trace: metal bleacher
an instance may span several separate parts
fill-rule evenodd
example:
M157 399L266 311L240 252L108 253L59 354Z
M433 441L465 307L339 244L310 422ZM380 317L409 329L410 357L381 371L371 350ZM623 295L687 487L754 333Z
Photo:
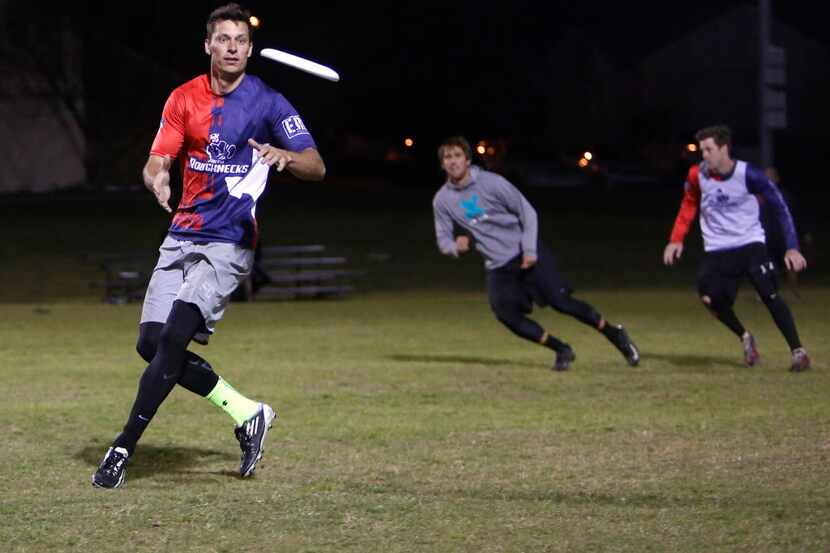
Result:
M318 244L306 245L263 246L260 251L256 269L252 276L254 283L253 300L273 298L317 298L342 296L354 292L353 278L365 275L365 271L347 268L348 258L341 256L326 255L326 246ZM256 284L256 279L263 279L260 283Z
M272 299L319 298L329 298L342 297L355 291L354 278L364 275L366 271L347 268L347 257L327 255L325 245L291 245L261 246L256 253L254 266L251 274L232 296L232 301L256 301ZM104 281L91 283L91 287L103 289L105 302L117 304L142 301L158 254L120 252L91 254L87 256L87 261L93 261L104 273Z

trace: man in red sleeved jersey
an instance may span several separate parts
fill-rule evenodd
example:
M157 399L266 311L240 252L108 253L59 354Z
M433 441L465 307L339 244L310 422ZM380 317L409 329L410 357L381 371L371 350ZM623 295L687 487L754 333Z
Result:
M715 126L702 129L696 133L703 159L703 163L691 167L686 180L683 200L663 256L665 265L673 265L683 253L683 241L698 211L704 242L705 255L698 276L698 290L703 303L717 318L742 340L745 364L753 367L760 359L755 339L739 321L733 309L740 279L748 277L791 349L791 371L798 372L810 369L810 360L800 341L791 311L778 292L774 266L767 252L764 230L760 222L758 197L762 197L774 214L786 241L785 263L788 269L797 272L806 268L806 262L800 251L792 217L780 192L761 170L745 162L731 159L731 132L727 126Z
M169 173L173 160L179 158L184 189L148 287L142 311L137 351L149 363L140 380L138 392L124 430L115 439L91 480L96 487L117 488L124 482L127 461L133 454L138 441L162 402L177 383L204 397L228 413L236 423L235 433L242 452L240 476L250 477L262 455L265 436L277 414L269 405L246 398L218 376L204 359L187 349L191 339L205 344L223 314L231 293L251 271L257 234L255 214L257 200L263 192L271 165L304 180L322 180L326 168L300 115L283 96L244 70L253 50L249 12L235 3L215 9L208 18L204 48L211 61L210 71L173 90L164 108L161 124L143 171L144 182L162 208L171 213Z

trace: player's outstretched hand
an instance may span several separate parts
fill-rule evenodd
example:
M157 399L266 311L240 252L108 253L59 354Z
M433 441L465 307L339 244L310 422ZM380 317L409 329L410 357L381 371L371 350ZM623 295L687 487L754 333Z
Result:
M459 254L465 253L469 251L469 236L461 235L456 237L455 241L457 250Z
M294 160L290 152L275 147L268 144L260 144L250 137L247 142L260 153L260 162L272 166L276 165L276 170L280 172L290 163Z
M670 266L680 259L683 251L683 244L680 242L670 242L666 247L663 254L663 260L665 265Z
M167 213L173 212L169 205L169 201L171 194L170 185L169 187L170 176L168 171L160 170L153 179L152 184L152 191L156 198L158 203Z
M806 269L807 265L806 261L802 254L797 249L788 249L785 253L784 259L787 269L794 272L799 272Z
M525 255L522 258L521 269L528 269L534 266L537 262L537 258L533 256Z

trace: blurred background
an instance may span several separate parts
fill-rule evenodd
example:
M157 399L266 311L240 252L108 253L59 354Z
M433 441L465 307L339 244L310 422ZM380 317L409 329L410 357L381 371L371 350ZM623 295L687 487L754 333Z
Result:
M734 157L778 169L812 267L806 282L827 282L821 251L827 242L823 157L830 147L830 42L821 19L798 3L777 1L667 3L555 2L478 2L330 3L311 0L300 3L246 2L259 21L254 48L276 47L332 66L342 75L334 84L253 55L248 69L281 92L299 109L329 168L325 184L309 185L276 175L258 210L264 244L324 242L366 265L392 259L399 261L370 269L369 287L396 289L427 285L411 275L435 265L438 276L428 284L481 287L478 259L451 265L434 250L430 200L442 180L435 152L441 138L464 134L476 149L476 162L509 177L542 212L542 236L574 262L567 266L590 286L610 286L606 267L626 267L614 285L667 285L677 283L676 274L660 269L659 256L678 208L685 171L699 158L692 134L700 127L726 122L735 132ZM0 178L0 211L7 240L2 249L3 301L84 297L83 281L94 280L94 270L77 256L84 252L155 249L168 221L143 188L139 176L170 90L209 68L203 45L207 13L224 2L152 2L81 2L56 6L43 2L0 2L0 130L7 152ZM691 278L700 241L696 230L682 274ZM60 268L90 273L76 280Z

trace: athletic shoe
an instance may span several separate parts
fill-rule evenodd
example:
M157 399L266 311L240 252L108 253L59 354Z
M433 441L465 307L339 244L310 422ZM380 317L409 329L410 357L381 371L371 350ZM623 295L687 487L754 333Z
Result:
M569 369L570 365L576 358L574 351L569 347L567 347L561 351L557 351L554 364L551 370L558 371L566 371Z
M257 413L234 430L242 452L240 468L240 474L243 479L252 475L264 451L263 446L267 432L272 426L272 422L276 417L276 413L269 405L261 403Z
M93 486L101 488L118 488L124 483L126 475L126 467L128 456L127 450L121 447L110 447L100 465L92 477L92 482Z
M615 346L622 354L630 366L638 366L640 359L639 349L631 340L626 331L622 325L617 325L616 328L618 331L612 341Z
M810 369L810 359L805 349L803 348L798 348L792 351L792 361L790 369L791 372L801 372Z
M754 336L746 330L742 338L744 357L745 364L750 367L754 366L760 362L760 355L757 349L757 345Z

